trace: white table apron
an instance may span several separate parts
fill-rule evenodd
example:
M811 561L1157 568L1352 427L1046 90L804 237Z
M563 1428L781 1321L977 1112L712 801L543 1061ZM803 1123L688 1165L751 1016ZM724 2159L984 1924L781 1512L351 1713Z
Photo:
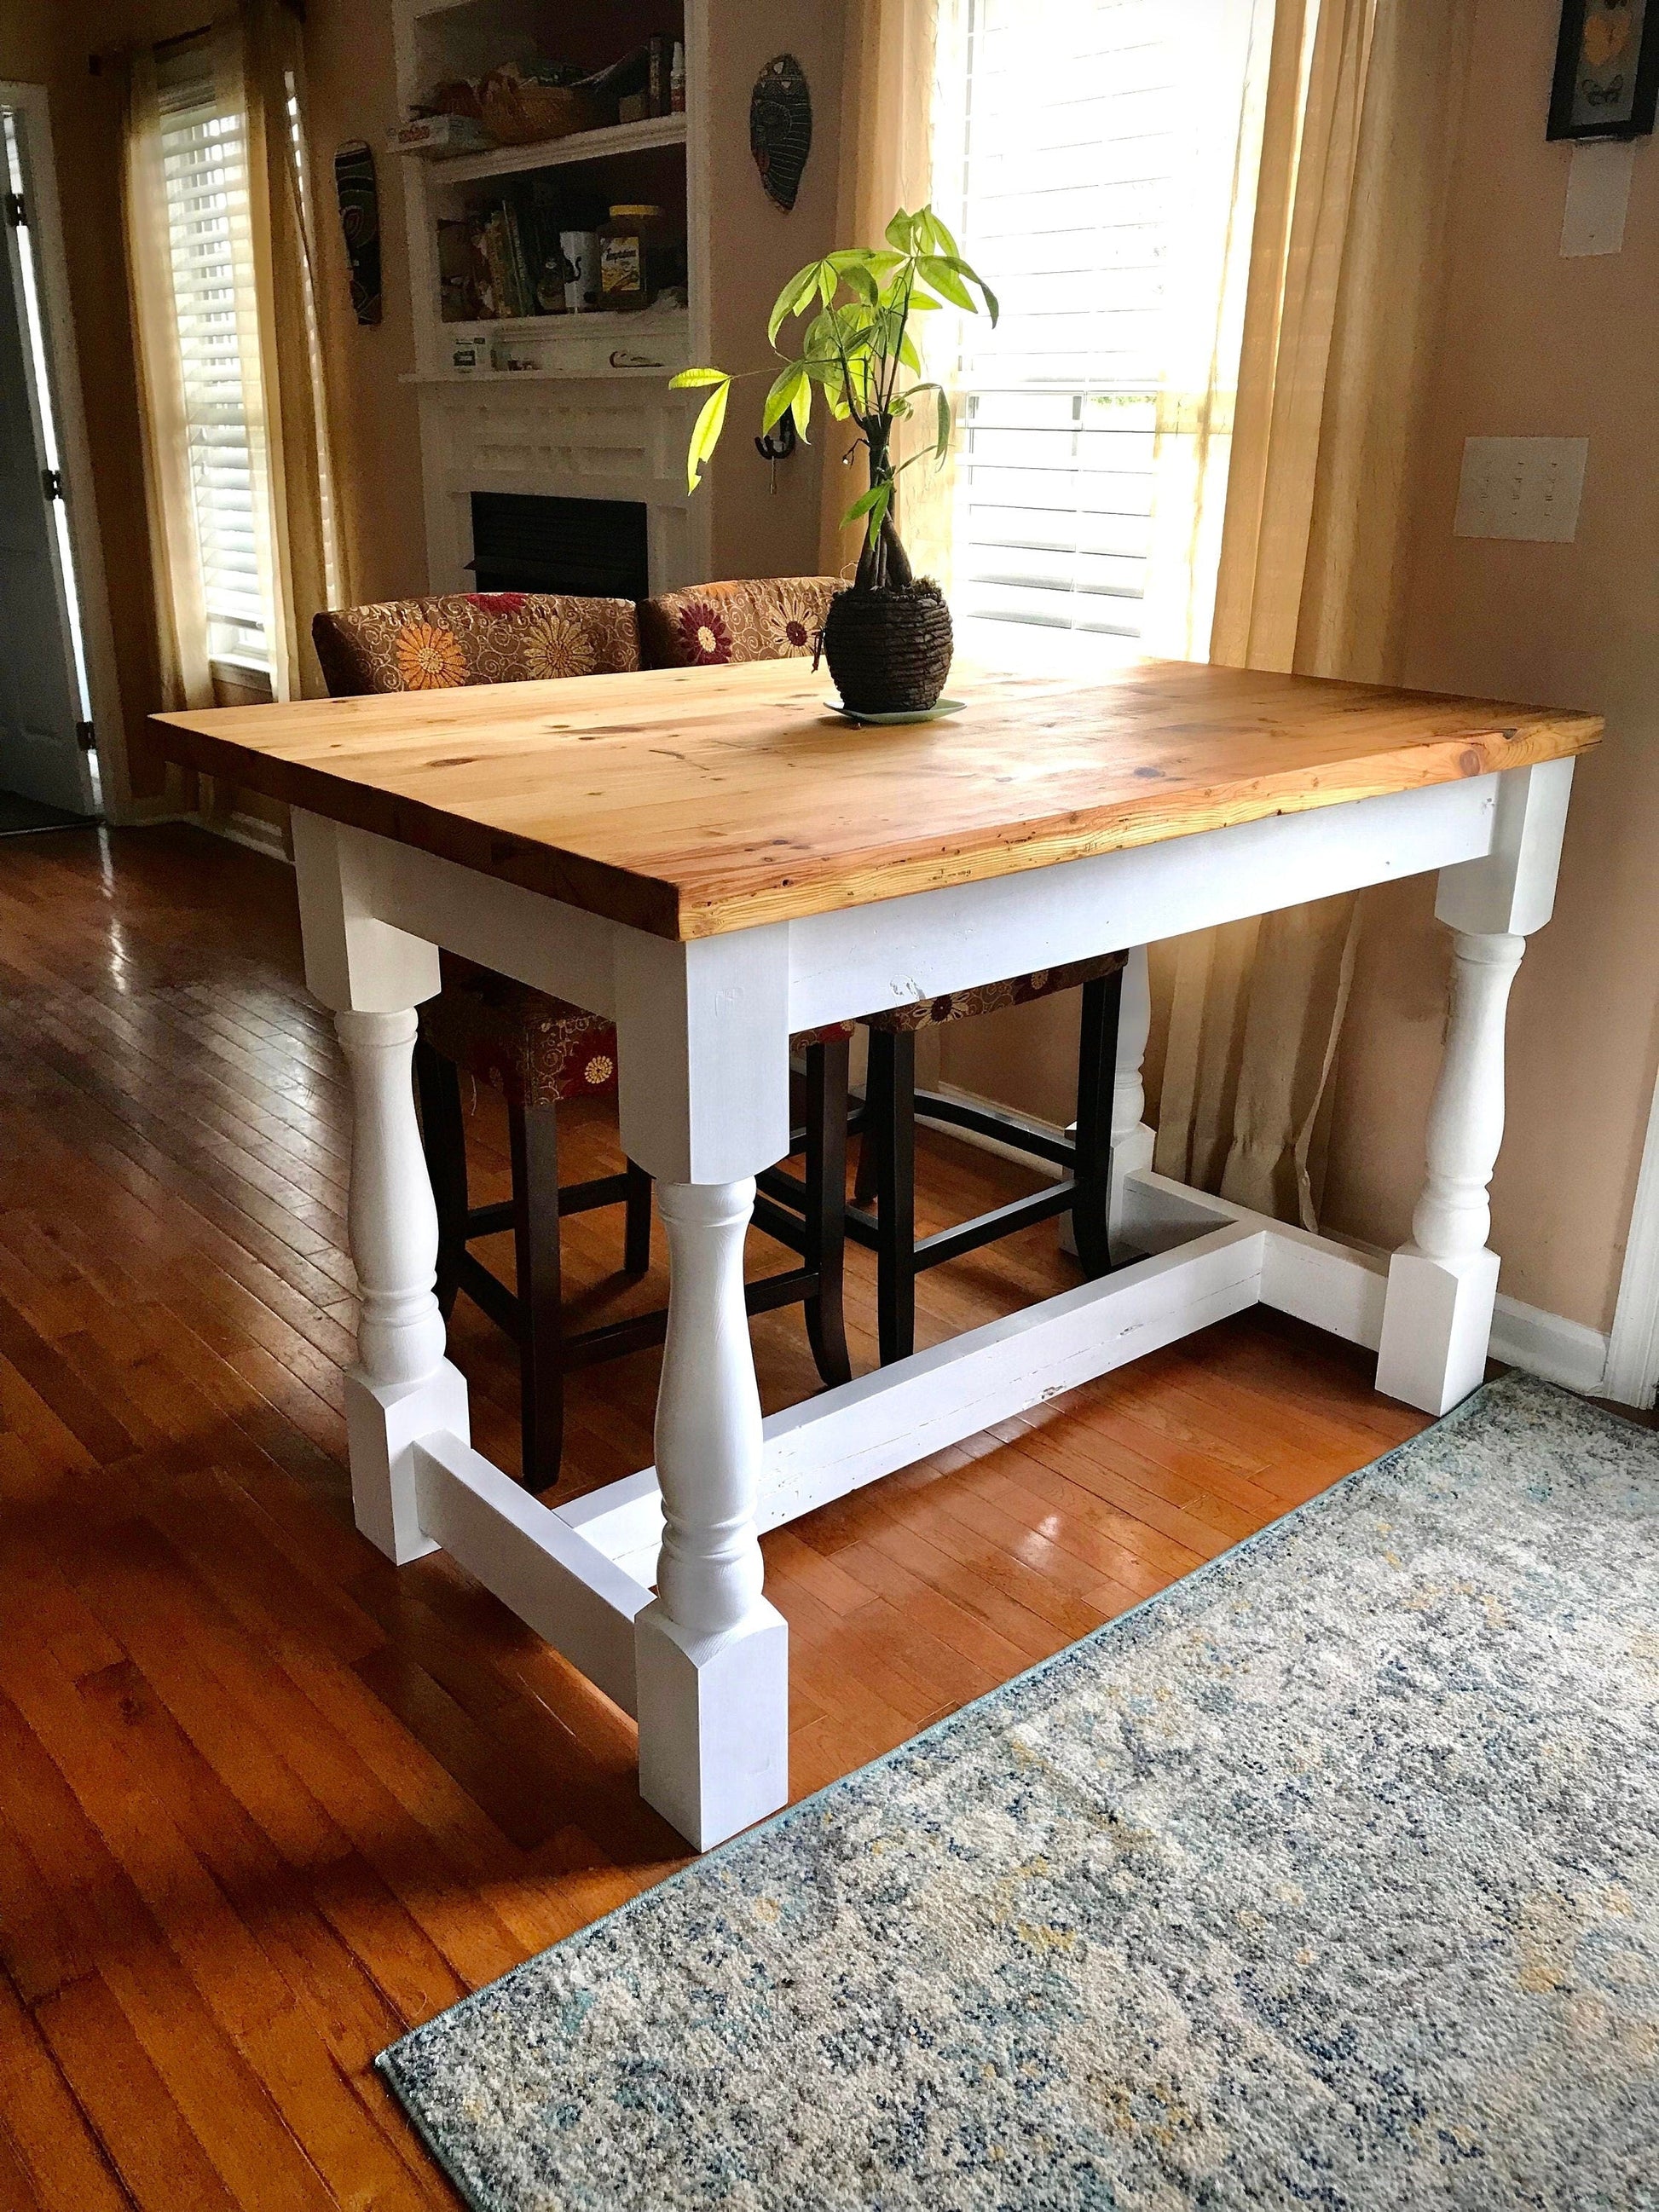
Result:
M1502 1137L1504 1007L1526 936L1550 917L1573 764L1569 760L1285 816L678 945L380 837L300 812L293 822L309 988L336 1014L355 1098L349 1233L362 1292L358 1366L347 1380L351 1480L358 1528L400 1564L442 1547L639 1721L641 1792L702 1850L787 1801L787 1626L763 1596L760 1534L999 1420L1260 1301L1377 1351L1380 1390L1439 1413L1481 1379L1499 1261L1487 1248L1487 1187ZM1112 1235L1151 1256L762 1420L742 1295L742 1257L756 1173L787 1152L790 1032L1128 945L1136 947L1124 996L1113 1126ZM654 1178L671 1251L670 1316L655 1425L656 1466L561 1508L546 1509L469 1446L468 1400L433 1296L437 1231L410 1092L416 1006L439 988L439 945L616 1019L619 1032L622 1140ZM1152 1133L1141 1121L1148 941L1433 869L1455 951L1445 1051L1426 1130L1427 1175L1409 1243L1387 1261L1177 1185L1152 1172Z

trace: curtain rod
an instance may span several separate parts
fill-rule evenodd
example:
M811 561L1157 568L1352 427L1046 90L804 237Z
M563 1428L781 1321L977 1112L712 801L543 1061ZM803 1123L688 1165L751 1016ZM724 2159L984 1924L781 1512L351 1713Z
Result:
M206 35L215 28L219 19L216 18L188 30L155 42L150 51L162 53ZM137 44L121 44L100 49L88 55L89 73L99 75L104 60L119 58L140 49ZM278 3L303 26L307 20L306 0L278 0Z

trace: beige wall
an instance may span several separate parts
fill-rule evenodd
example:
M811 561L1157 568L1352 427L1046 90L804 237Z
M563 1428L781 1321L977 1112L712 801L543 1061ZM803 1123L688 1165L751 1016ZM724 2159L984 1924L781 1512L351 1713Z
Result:
M1544 139L1543 123L1559 9L1553 0L1482 0L1468 84L1435 382L1421 463L1406 679L1412 684L1571 703L1606 713L1606 742L1579 767L1554 924L1532 941L1518 979L1510 1028L1510 1129L1493 1186L1493 1243L1504 1255L1503 1288L1528 1303L1601 1328L1611 1322L1659 1045L1659 577L1655 560L1659 492L1659 385L1653 369L1653 302L1659 295L1659 155L1651 139L1638 144L1624 249L1618 256L1564 259L1558 251L1571 152ZM1419 1129L1437 1048L1446 949L1427 884L1407 884L1369 900L1361 975L1341 1068L1328 1212L1334 1224L1390 1243L1406 1233L1418 1170ZM1463 539L1451 534L1463 438L1481 435L1585 435L1590 455L1577 539L1565 546Z
M1503 1289L1528 1304L1601 1329L1611 1322L1659 1047L1659 380L1653 372L1654 301L1659 297L1659 149L1640 143L1622 253L1565 260L1558 251L1571 151L1543 137L1559 0L1481 0L1466 95L1427 430L1419 458L1405 680L1413 684L1579 705L1607 714L1606 743L1580 766L1554 923L1531 943L1516 988L1510 1031L1510 1127L1493 1186L1493 1244L1504 1255ZM1433 884L1418 880L1369 894L1353 1001L1338 1072L1325 1215L1330 1227L1387 1245L1405 1238L1421 1173L1423 1126L1442 1033L1449 940L1432 918ZM1588 436L1591 453L1577 539L1566 546L1462 539L1451 534L1464 437L1509 434ZM1060 1120L1070 1112L1075 1012L1032 1008L950 1034L946 1077ZM1157 1036L1148 1065L1156 1098Z
M711 282L714 356L719 365L741 374L777 367L766 343L766 323L777 294L793 271L843 241L835 239L842 9L820 0L712 0L710 187L715 221ZM711 567L715 577L812 574L817 569L819 436L777 469L775 495L768 491L769 469L752 447L770 372L739 385L732 401L728 428L708 484L714 507ZM787 50L805 68L814 108L814 143L794 209L786 215L766 197L749 149L749 103L756 77L765 61Z

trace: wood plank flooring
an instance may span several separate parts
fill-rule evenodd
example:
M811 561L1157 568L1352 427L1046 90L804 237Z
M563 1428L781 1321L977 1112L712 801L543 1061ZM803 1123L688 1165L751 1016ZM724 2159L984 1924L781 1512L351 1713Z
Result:
M663 1876L683 1846L635 1796L631 1724L441 1556L396 1571L349 1523L340 1374L351 1352L355 1283L343 1244L348 1139L343 1079L329 1024L302 992L291 877L279 866L187 829L9 839L0 851L0 2210L446 2206L452 2197L369 2068L395 2034ZM792 1785L805 1794L1099 1625L1414 1431L1420 1419L1370 1393L1364 1357L1260 1314L1215 1328L769 1536L769 1591L793 1627ZM565 1491L595 1486L649 1460L654 1353L572 1378ZM923 1340L970 1326L1075 1279L1045 1229L922 1279ZM507 1346L463 1300L453 1346L472 1382L479 1448L516 1468L515 1376ZM928 1138L919 1175L927 1228L1030 1188L1017 1169ZM566 1224L568 1277L593 1318L659 1302L665 1282L619 1286L620 1218L593 1213ZM769 1409L816 1387L798 1310L756 1323L757 1356ZM506 1194L505 1133L488 1097L472 1115L480 1194ZM568 1171L598 1172L616 1156L607 1125L572 1116ZM874 1363L868 1259L853 1254L850 1298L855 1361Z

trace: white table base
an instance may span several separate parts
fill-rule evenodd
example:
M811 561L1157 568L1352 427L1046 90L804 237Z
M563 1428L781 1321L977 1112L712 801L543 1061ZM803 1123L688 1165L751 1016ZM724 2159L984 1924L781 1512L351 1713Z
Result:
M1566 761L1306 813L681 945L654 939L398 844L302 814L295 818L308 981L337 1012L356 1102L350 1236L364 1294L359 1361L348 1388L353 1504L360 1529L399 1563L441 1547L640 1722L641 1794L702 1850L787 1801L787 1629L763 1594L760 1534L991 1425L1259 1302L1378 1352L1378 1389L1437 1414L1481 1380L1499 1262L1487 1248L1486 1188L1502 1137L1504 1006L1526 935L1549 919L1572 768ZM1139 1084L1148 1016L1143 949L1127 979L1114 1117L1113 1239L1149 1256L762 1421L742 1297L742 1249L755 1174L787 1148L789 1031L1432 867L1456 951L1446 1048L1427 1131L1427 1176L1410 1243L1388 1261L1176 1184L1152 1172ZM657 1465L563 1507L545 1508L469 1446L465 1383L447 1359L434 1295L437 1224L419 1146L410 1076L415 1006L436 990L439 943L616 1018L621 1038L623 1143L653 1176L671 1244L671 1312L656 1423Z

